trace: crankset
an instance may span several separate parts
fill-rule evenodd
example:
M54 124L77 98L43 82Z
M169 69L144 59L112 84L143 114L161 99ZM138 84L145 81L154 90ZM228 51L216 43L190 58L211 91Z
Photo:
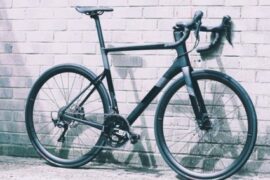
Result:
M112 147L120 147L125 144L129 139L132 144L133 144L137 143L141 136L130 131L130 126L127 120L121 116L117 114L112 114L105 117L104 126L104 130L103 132L105 136L107 139L107 144L111 146Z

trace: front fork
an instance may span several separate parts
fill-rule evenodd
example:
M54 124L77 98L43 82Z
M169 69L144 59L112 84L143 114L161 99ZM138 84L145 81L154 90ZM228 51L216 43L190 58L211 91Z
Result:
M205 130L211 129L211 123L206 109L204 100L201 93L199 86L197 81L192 78L191 73L193 70L190 66L186 66L182 68L182 70L184 77L187 89L191 103L195 116L197 122L200 129Z

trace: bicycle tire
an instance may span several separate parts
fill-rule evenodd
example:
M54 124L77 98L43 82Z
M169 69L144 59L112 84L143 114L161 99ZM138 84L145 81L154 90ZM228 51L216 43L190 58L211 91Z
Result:
M101 130L97 130L83 124L64 120L56 125L56 121L53 116L66 104L89 84L92 83L91 88L97 88L89 99L90 103L84 104L84 109L70 111L72 108L75 109L79 106L74 105L81 99L86 96L86 92L80 96L80 97L68 110L76 115L86 119L92 115L94 111L102 116L109 112L110 102L108 94L102 83L97 84L93 84L97 77L93 72L82 66L73 64L65 64L63 65L59 65L48 70L41 75L34 84L27 99L25 113L26 127L29 138L34 148L38 153L42 157L51 164L56 166L72 168L81 166L92 160L101 151L103 146L105 143L105 139L102 135ZM67 124L67 131L64 133L65 124ZM96 117L96 120L103 121L102 118ZM93 94L97 100L90 98ZM64 136L61 140L62 133ZM100 108L96 110L92 108Z
M224 179L232 175L236 172L245 164L252 152L256 141L257 129L257 119L255 110L253 104L246 91L241 87L239 83L227 75L222 73L210 70L192 71L192 78L197 81L201 90L208 113L213 128L208 131L200 130L196 125L194 115L190 118L185 118L184 113L192 112L192 108L189 101L189 97L186 90L184 78L182 77L176 80L167 90L162 97L157 108L155 119L155 135L159 151L166 162L179 176L189 179ZM236 112L236 116L228 113L230 109ZM236 93L232 97L229 96L230 93ZM218 91L210 96L213 90ZM209 103L212 98L214 105ZM213 109L218 111L215 116ZM221 92L221 85L225 86ZM207 83L205 82L214 82L215 84ZM238 106L240 102L243 107ZM239 153L239 148L243 148L240 152ZM239 110L234 110L237 106ZM245 116L241 115L245 112ZM182 136L178 137L178 133ZM217 95L219 97L212 97Z

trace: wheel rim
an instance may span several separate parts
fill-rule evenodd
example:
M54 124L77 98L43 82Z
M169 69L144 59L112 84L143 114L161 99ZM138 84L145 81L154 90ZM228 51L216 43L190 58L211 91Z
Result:
M90 83L90 79L84 74L76 72L72 72L65 70L68 72L59 72L51 75L40 82L39 89L34 92L32 96L35 100L31 105L33 110L30 116L31 121L30 125L34 142L34 145L41 154L47 159L61 163L72 163L79 162L94 155L102 145L104 140L101 135L101 131L97 129L72 121L63 120L58 122L68 125L68 129L65 135L65 142L59 142L59 139L65 128L57 126L53 120L60 109L64 107ZM84 111L75 110L76 108L75 104L78 105L80 100L82 100L93 87L93 84L67 111L71 112L75 116L80 116L84 114L85 119L97 122L102 124L104 120L104 111L103 100L99 94L98 90L95 90L83 107Z
M194 115L190 116L187 114L194 114L187 94L186 87L182 84L181 91L171 96L166 97L169 105L165 108L162 108L162 122L158 128L162 132L158 136L162 143L166 144L166 146L158 145L165 159L173 169L185 175L189 175L189 177L201 177L205 178L214 177L219 177L226 174L229 170L238 169L243 162L240 158L247 159L246 156L250 150L247 144L251 142L251 136L248 136L248 131L250 131L248 119L250 115L247 111L239 98L237 93L228 87L226 89L223 83L230 85L226 81L220 82L213 79L205 81L200 78L199 83L200 89L205 100L206 107L210 115L210 120L214 128L208 132L200 130L196 124ZM208 106L214 101L215 106Z

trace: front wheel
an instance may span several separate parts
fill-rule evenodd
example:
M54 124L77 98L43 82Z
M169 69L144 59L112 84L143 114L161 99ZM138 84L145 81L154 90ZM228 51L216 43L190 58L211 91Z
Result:
M255 144L257 132L257 124L256 113L252 102L245 90L237 82L227 75L214 71L207 70L203 71L196 71L192 72L192 76L193 80L197 81L204 101L209 119L211 123L211 128L206 130L200 129L196 120L191 104L185 83L184 78L178 79L170 86L161 99L155 117L155 134L158 146L162 156L170 167L181 176L190 179L224 179L232 175L243 166L248 159L252 151Z
M86 121L98 123L102 125L104 120L104 114L108 113L110 105L109 97L102 83L95 83L97 76L89 70L81 66L77 65L66 64L54 67L45 72L35 83L31 90L26 103L25 117L27 130L30 141L38 153L45 159L54 165L64 167L76 167L84 165L95 157L101 150L106 140L102 135L102 130L90 126L80 122L65 118L62 114L64 108L66 113L72 117ZM88 99L83 103L84 99Z

